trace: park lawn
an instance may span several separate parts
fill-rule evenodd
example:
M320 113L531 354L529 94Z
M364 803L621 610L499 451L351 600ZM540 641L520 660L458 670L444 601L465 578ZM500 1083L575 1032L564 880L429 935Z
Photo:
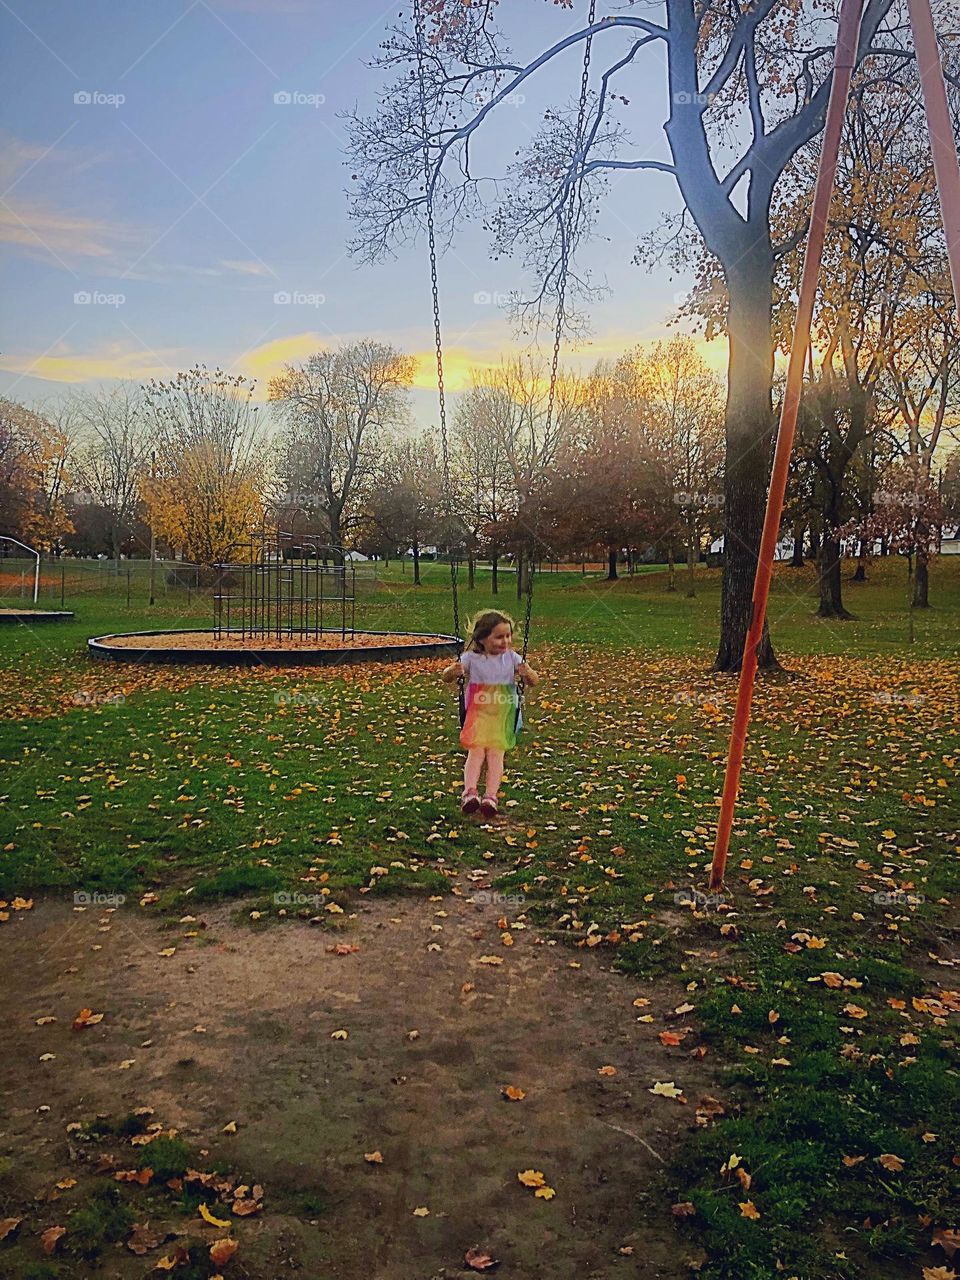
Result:
M706 1277L917 1275L935 1231L949 1229L960 1189L960 1144L954 952L958 856L956 777L960 746L960 567L943 560L931 572L932 609L914 618L915 642L909 646L903 563L883 564L848 594L857 622L813 621L811 572L779 569L771 614L775 642L794 678L765 681L757 696L740 812L723 899L690 902L691 889L702 891L736 685L708 672L717 602L716 575L708 575L696 599L666 592L659 574L607 583L575 574L543 575L530 654L545 680L531 701L523 745L509 761L504 822L486 827L461 820L456 808L460 764L453 708L434 661L339 671L131 667L89 661L83 643L92 633L208 624L205 609L173 599L151 612L141 601L83 598L73 622L4 634L4 720L0 740L3 895L78 891L148 896L149 910L177 913L197 898L236 897L262 913L258 929L347 904L356 890L442 892L450 862L507 865L501 887L524 895L526 916L543 934L604 955L624 972L653 982L662 971L685 974L690 1006L676 1015L678 1089L688 1048L724 1064L725 1103L675 1156L666 1184L685 1229L707 1249ZM449 630L444 566L426 565L420 589L395 566L362 602L362 623L374 629ZM276 893L317 895L313 906L279 908ZM464 611L490 601L477 591Z

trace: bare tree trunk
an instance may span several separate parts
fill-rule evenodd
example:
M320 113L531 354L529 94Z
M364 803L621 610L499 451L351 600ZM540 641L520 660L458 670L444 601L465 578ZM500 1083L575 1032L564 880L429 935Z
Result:
M687 598L693 598L696 593L696 567L697 551L696 524L692 518L688 523L687 554L687 589L686 594Z
M608 568L607 581L613 581L618 579L618 549L612 547L608 549Z
M676 577L675 552L672 538L668 545L668 575L667 592L676 592Z
M828 518L825 522L818 566L819 576L820 602L817 616L842 619L849 619L853 616L843 607L841 576L841 544L836 525L832 524Z
M498 594L498 572L499 556L495 551L491 557L491 594L495 596Z
M421 586L420 565L420 549L418 540L414 539L412 544L413 558L413 579L414 585Z
M925 550L918 549L916 559L916 569L914 577L912 603L912 608L929 608L929 557ZM922 536L927 536L924 529Z
M793 549L790 563L791 567L799 568L804 566L803 545L804 534L805 530L800 522L795 522L793 528Z
M773 348L772 329L772 261L769 252L760 247L726 278L729 294L728 325L730 352L726 418L725 526L720 639L714 670L736 672L742 664L743 649L752 615L752 598L770 466L770 443L773 424L772 399ZM778 667L765 622L757 654L760 669Z
M815 561L819 561L821 542L819 525L812 524L809 530L809 557Z
M468 590L475 591L476 562L474 557L471 553L468 557Z
M867 556L866 542L862 539L858 545L858 561L856 569L853 576L853 581L861 582L866 580L866 554Z

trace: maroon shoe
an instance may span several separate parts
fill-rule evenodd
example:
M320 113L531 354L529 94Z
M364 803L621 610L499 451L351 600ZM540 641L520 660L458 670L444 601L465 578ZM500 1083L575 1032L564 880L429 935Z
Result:
M464 791L461 800L461 810L463 814L468 815L476 813L481 807L481 803L476 790L472 789Z
M480 810L483 817L490 818L497 816L498 812L498 807L496 798L489 794L484 796L480 802Z

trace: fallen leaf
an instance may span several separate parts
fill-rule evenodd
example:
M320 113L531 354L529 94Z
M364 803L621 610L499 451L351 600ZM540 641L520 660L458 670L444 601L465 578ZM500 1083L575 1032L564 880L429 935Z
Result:
M53 1226L42 1232L40 1238L43 1249L46 1254L51 1254L56 1250L59 1240L66 1234L67 1230L64 1226Z
M90 1008L83 1008L75 1017L72 1024L72 1029L78 1030L88 1026L100 1023L104 1017L104 1013L94 1013Z
M211 1261L217 1266L221 1266L228 1262L235 1254L239 1246L237 1240L227 1237L214 1242L210 1247L209 1253Z
M166 1237L166 1232L157 1231L145 1223L137 1223L133 1226L131 1234L126 1243L127 1248L137 1256L142 1256L160 1245Z
M899 1157L894 1154L885 1153L877 1157L878 1162L886 1169L891 1172L899 1172L903 1170L904 1166L904 1161Z
M934 1231L930 1246L940 1246L947 1255L948 1259L952 1259L960 1245L960 1231L950 1228L938 1228Z
M198 1207L199 1215L209 1224L221 1228L231 1226L230 1219L220 1219L214 1216L207 1207L205 1203L201 1203Z
M493 1269L499 1265L499 1261L477 1247L469 1248L464 1257L465 1267L475 1271L485 1271Z
M647 1091L652 1094L672 1098L677 1098L682 1096L682 1090L676 1086L673 1082L655 1082L654 1086Z

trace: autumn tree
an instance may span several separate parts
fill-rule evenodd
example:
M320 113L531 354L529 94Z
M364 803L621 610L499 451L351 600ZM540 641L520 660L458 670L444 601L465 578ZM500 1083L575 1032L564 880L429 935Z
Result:
M380 532L386 542L403 553L408 546L412 551L414 585L421 585L420 560L424 545L442 539L445 513L442 466L434 439L428 432L417 437L394 441L385 449L368 501L369 520Z
M141 387L123 381L113 386L79 393L75 405L81 436L76 452L74 478L77 489L73 499L98 506L104 514L103 522L111 553L115 559L119 558L121 546L137 516L142 481L148 476L153 445L148 427L148 415Z
M488 526L489 535L500 547L506 547L517 556L517 593L521 594L534 559L549 551L543 540L545 529L540 527L539 514L545 483L563 439L583 409L582 390L577 379L568 374L557 378L552 412L549 400L549 371L544 362L531 356L504 358L498 367L474 372L472 387L456 420L463 426L469 417L482 422L489 435L489 452L505 482L495 521Z
M196 563L209 567L229 560L262 519L265 470L265 443L259 431L257 408L251 403L256 382L199 364L167 381L152 380L142 388L157 448L157 475L142 477L142 494L155 533Z
M723 397L719 379L708 369L692 338L684 334L646 349L639 348L618 362L619 378L627 385L632 385L643 404L651 461L656 460L669 505L661 521L661 536L666 545L669 566L668 589L675 590L674 567L678 543L684 547L687 563L687 596L695 595L695 566L699 558L703 534L723 522Z
M849 618L842 596L840 531L861 495L852 491L851 480L870 480L869 471L852 467L861 450L869 452L875 435L892 431L899 417L906 419L913 405L909 389L899 404L896 389L900 378L928 378L931 371L930 346L936 347L935 377L942 377L951 351L930 279L947 281L939 205L915 69L911 61L877 81L864 69L854 87L840 152L837 178L815 307L795 470L813 469L811 495L822 535L818 563L821 617ZM811 146L788 174L794 194L782 201L777 214L788 227L805 228L817 149ZM778 343L785 353L790 345L801 261L796 256L784 260L776 278L775 313ZM926 392L917 389L923 399L914 416L924 413Z
M408 423L408 391L416 370L416 360L383 343L368 339L315 353L302 365L289 365L270 382L269 399L277 406L282 426L278 442L281 454L278 470L287 491L308 494L324 517L332 546L343 547L352 530L361 522L366 496L377 470L380 449L390 433Z
M469 590L475 588L477 555L488 554L491 567L491 594L498 595L500 546L497 531L510 490L510 476L502 437L488 417L487 408L489 393L478 383L461 396L456 408L451 446L451 483L465 528Z
M950 282L942 255L931 266L927 285L917 300L918 321L911 331L910 340L897 350L890 362L888 372L891 401L899 415L901 453L906 463L926 474L928 488L934 489L934 461L941 446L949 439L960 440L960 331ZM918 553L914 581L914 606L922 608L929 606L929 556Z
M951 533L960 528L960 446L954 446L946 457L941 474L939 488L945 523L945 527L950 526Z
M422 226L429 191L442 241L465 215L484 214L493 233L494 252L517 254L536 279L518 311L551 316L564 263L593 232L611 174L656 170L674 178L697 236L693 259L702 283L719 284L711 321L721 324L729 339L725 484L726 545L717 669L738 669L748 625L770 459L773 364L773 284L777 262L797 247L797 238L777 239L771 216L777 184L792 159L823 129L836 27L825 13L798 0L761 0L746 6L666 0L655 19L636 12L608 14L516 57L496 22L496 6L483 0L432 0L427 6L424 103L416 75L417 37L410 19L390 28L377 63L386 77L378 111L350 117L349 157L355 180L351 210L359 228L352 250L368 261L394 250ZM562 64L579 83L578 57L588 47L592 75L584 116L575 107L548 109L506 168L504 182L488 182L477 141L487 117L511 109L537 75ZM670 159L635 154L628 134L632 82L649 75L645 56L667 62L664 135ZM858 57L895 44L896 34L880 30L893 0L867 0ZM576 268L567 280L571 300L589 301L592 282ZM638 251L644 261L665 247L668 237L660 233ZM763 667L776 661L766 632L758 656ZM427 113L427 177L424 181L421 110Z
M926 569L939 541L939 530L944 514L938 489L922 459L915 456L900 460L890 468L877 495L874 510L864 518L846 525L844 534L868 541L883 540L892 551L906 557L915 583L921 565ZM918 599L914 588L910 607L929 607L926 598Z
M77 419L74 406L68 397L37 405L35 409L14 406L6 411L7 420L14 432L13 454L20 453L19 474L25 480L27 503L25 517L27 540L40 550L59 556L63 550L64 540L73 530L67 501L72 481L72 469L77 437Z
M36 466L40 441L48 428L42 419L23 404L0 398L0 534L29 543L38 529L42 505L39 471Z
M601 368L589 381L588 405L564 438L543 496L541 523L549 529L547 536L551 544L566 553L599 550L608 563L607 580L617 580L621 549L641 546L657 539L658 515L669 509L670 497L667 477L653 453L637 405L625 406L618 382Z

